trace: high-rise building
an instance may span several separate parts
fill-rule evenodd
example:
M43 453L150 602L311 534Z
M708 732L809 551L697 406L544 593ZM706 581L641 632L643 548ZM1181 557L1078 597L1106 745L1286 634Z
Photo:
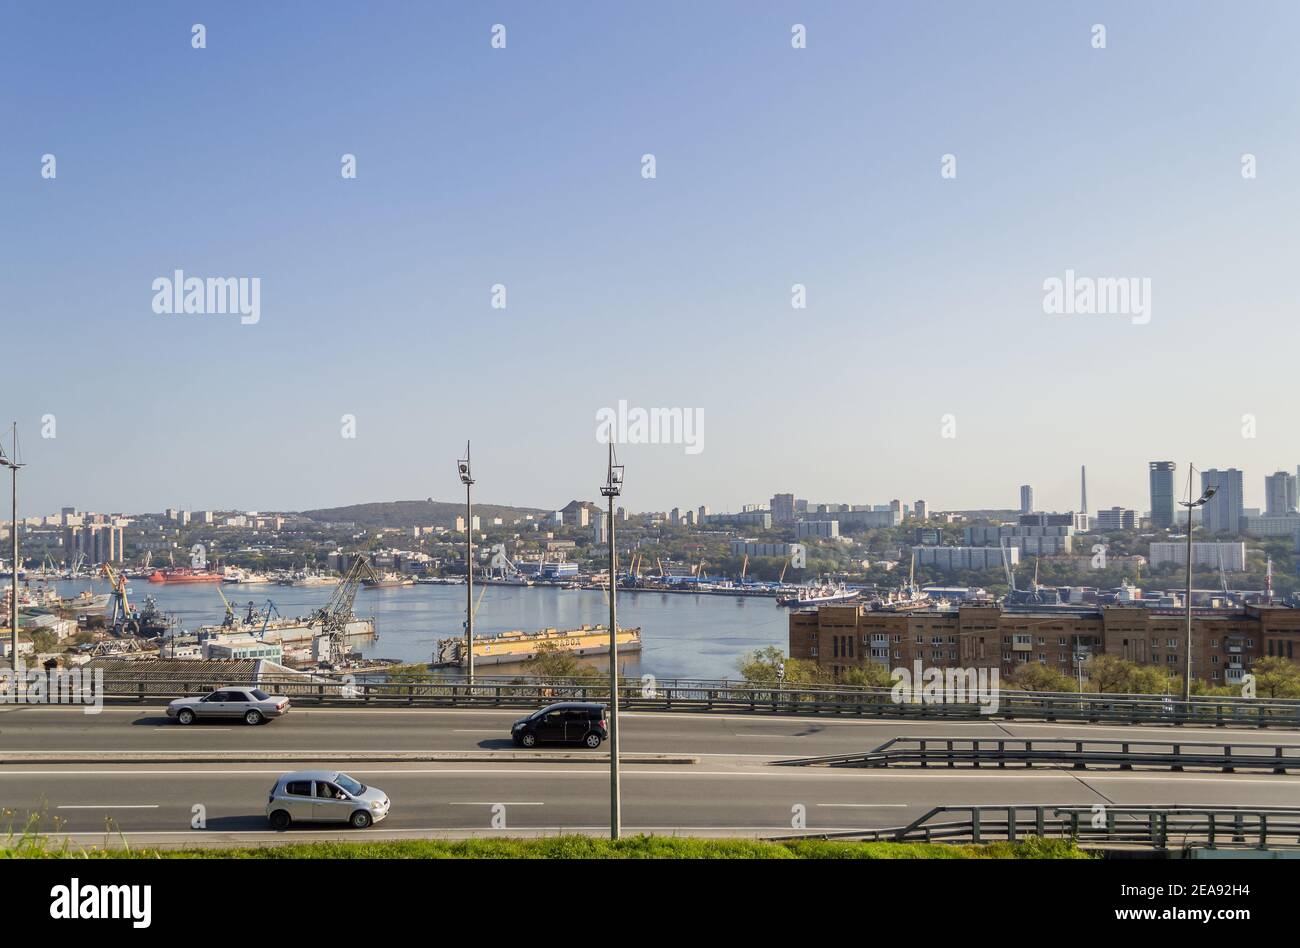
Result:
M771 515L774 523L789 523L795 521L795 498L793 494L778 494L771 497Z
M1279 471L1265 478L1265 492L1266 506L1265 515L1270 516L1280 516L1295 511L1296 476L1284 471Z
M1031 485L1022 485L1020 488L1020 509L1021 513L1029 513L1033 511L1033 491Z
M1081 466L1081 500L1080 513L1086 514L1088 511L1087 494L1086 479L1086 466Z
M122 528L117 526L96 524L85 526L70 526L64 528L64 554L67 562L74 563L79 553L85 554L87 563L94 565L112 562L120 562L124 557Z
M1240 532L1244 513L1243 475L1240 470L1233 468L1224 470L1212 469L1201 472L1201 484L1202 492L1212 486L1216 488L1216 494L1204 505L1202 522L1206 532L1214 534L1236 534Z
M1149 478L1151 521L1153 528L1171 528L1175 522L1174 476L1176 468L1175 462L1170 461L1151 461L1149 465Z
M928 519L928 507L926 501L921 499L917 499L914 506L915 517L919 520L923 521Z

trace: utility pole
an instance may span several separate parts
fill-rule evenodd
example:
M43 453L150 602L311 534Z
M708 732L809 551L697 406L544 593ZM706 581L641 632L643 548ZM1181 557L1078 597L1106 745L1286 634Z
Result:
M466 554L467 572L466 583L467 587L466 612L466 663L468 683L472 686L474 681L473 623L474 617L473 594L473 559L471 486L475 483L471 473L470 456L470 442L467 441L465 457L458 462L458 471L460 479L466 489Z
M1185 669L1182 698L1184 702L1190 702L1191 693L1192 661L1192 525L1193 509L1205 505L1217 492L1217 486L1208 486L1198 500L1192 500L1192 486L1193 466L1188 464L1188 501L1178 503L1187 508L1187 562L1185 604L1186 623L1185 634ZM1185 705L1185 710L1191 709Z
M610 682L611 695L609 729L610 759L610 811L611 839L619 839L621 832L621 804L619 770L619 745L618 712L619 705L616 594L616 535L614 513L614 498L620 495L623 479L623 465L616 465L612 440L609 446L609 453L606 484L601 488L601 493L608 499L609 581L609 603L610 607L609 630Z
M0 466L8 466L11 471L12 492L11 549L11 599L10 608L11 642L11 668L16 673L20 671L20 664L18 634L18 586L19 552L17 505L17 477L18 469L23 466L18 459L18 448L16 422L12 426L12 457L6 457L0 448ZM19 687L17 678L15 674L15 688Z

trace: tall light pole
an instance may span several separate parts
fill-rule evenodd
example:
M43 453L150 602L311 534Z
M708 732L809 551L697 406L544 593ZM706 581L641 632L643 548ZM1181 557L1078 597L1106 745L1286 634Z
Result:
M470 685L474 685L473 618L473 560L471 488L474 483L471 473L470 456L470 444L467 440L465 457L458 461L458 471L460 479L466 489L466 537L467 591L466 634L467 678Z
M1193 468L1189 463L1188 482L1188 500L1178 503L1187 508L1187 563L1185 603L1186 615L1185 644L1185 671L1182 696L1184 701L1190 701L1191 693L1192 660L1192 513L1194 508L1204 506L1217 492L1217 487L1213 486L1208 487L1197 500L1192 500L1192 484Z
M615 464L614 448L610 441L606 483L601 488L601 492L608 500L609 580L609 604L610 608L609 629L610 683L611 690L609 728L610 762L610 811L611 839L619 839L621 829L621 801L620 796L618 711L619 705L616 594L616 549L614 499L620 495L623 481L624 466Z
M11 538L12 542L10 623L11 627L11 668L16 674L20 669L18 630L18 587L19 553L17 506L17 470L24 465L18 461L18 447L15 421L12 428L12 458L6 456L0 448L0 466L9 467L11 471L12 489L12 507Z

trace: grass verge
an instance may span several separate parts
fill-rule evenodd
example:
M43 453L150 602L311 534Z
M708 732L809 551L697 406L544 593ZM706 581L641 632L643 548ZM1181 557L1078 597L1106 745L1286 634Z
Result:
M1021 842L969 846L917 843L870 842L866 843L811 840L777 842L743 839L706 839L656 836L632 836L617 841L587 836L563 836L532 839L498 838L453 841L433 840L395 840L320 842L233 848L160 849L115 847L78 847L33 834L0 841L0 858L246 859L1072 859L1091 858L1068 840L1031 838Z

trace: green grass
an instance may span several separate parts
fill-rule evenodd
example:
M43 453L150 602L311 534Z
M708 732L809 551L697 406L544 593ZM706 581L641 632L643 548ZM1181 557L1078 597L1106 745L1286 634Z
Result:
M533 839L496 838L455 841L425 840L295 843L259 847L167 849L94 847L81 848L30 833L0 841L0 858L265 859L607 859L1073 859L1090 857L1068 840L1030 839L1016 844L1001 843L979 846L956 846L941 844L876 842L868 843L804 840L778 843L744 839L705 839L638 835L616 841L588 836L564 836Z

